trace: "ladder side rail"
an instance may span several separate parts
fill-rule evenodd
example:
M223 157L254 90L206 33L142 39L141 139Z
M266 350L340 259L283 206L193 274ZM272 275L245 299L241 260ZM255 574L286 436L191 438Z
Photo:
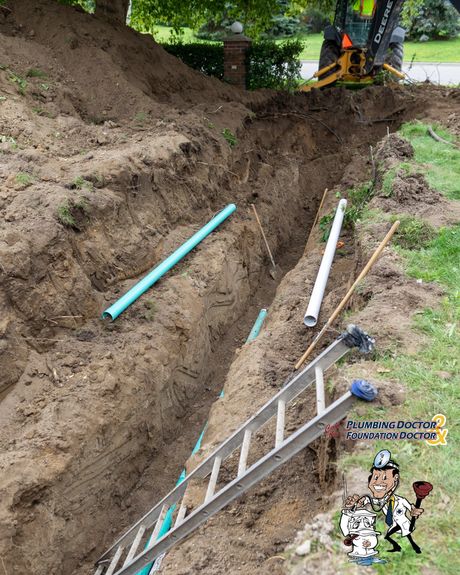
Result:
M178 502L183 496L189 482L195 479L204 479L211 471L216 457L220 457L223 462L236 449L243 443L244 435L247 428L252 432L256 431L276 414L279 399L286 400L286 404L296 397L310 385L315 379L315 366L320 365L324 372L353 348L344 342L342 338L338 338L316 358L301 371L249 419L239 428L199 465L176 487L150 510L115 542L99 559L97 563L105 559L120 545L126 546L133 542L138 529L142 526L148 529L155 523L164 505L170 506Z
M322 435L326 426L335 424L343 418L357 399L350 392L346 392L343 396L328 407L322 414L315 417L285 440L278 449L274 449L254 464L241 476L236 478L221 489L208 503L204 503L186 517L182 523L167 533L151 547L140 554L128 565L117 571L115 575L134 575L145 566L152 562L155 558L168 550L179 541L188 536L209 518L296 454L313 441Z

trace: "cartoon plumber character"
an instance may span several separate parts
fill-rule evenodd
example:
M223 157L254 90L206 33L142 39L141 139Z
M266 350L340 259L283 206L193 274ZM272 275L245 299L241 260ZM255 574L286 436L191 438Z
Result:
M425 511L420 507L421 499L431 491L432 485L426 482L415 482L413 486L417 496L417 500L415 506L407 500L396 493L400 479L399 465L391 459L391 452L382 449L375 457L368 479L368 486L372 496L364 496L354 495L346 498L344 508L349 509L362 508L369 504L374 512L382 512L385 518L385 523L388 529L384 537L393 547L388 552L401 552L401 547L392 536L397 533L402 537L407 537L414 551L418 554L422 551L414 540L412 534L415 528L415 520ZM420 496L420 484L424 487L425 495Z

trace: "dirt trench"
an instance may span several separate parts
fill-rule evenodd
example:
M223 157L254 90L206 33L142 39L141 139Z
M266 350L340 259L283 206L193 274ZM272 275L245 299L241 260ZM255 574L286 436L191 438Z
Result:
M310 261L301 258L323 189L340 181L342 190L362 180L362 171L368 169L369 145L406 119L425 114L429 101L436 101L436 110L455 109L459 92L378 87L353 94L342 89L308 95L244 94L190 70L162 51L152 40L46 0L18 0L0 15L0 44L7 68L0 70L0 86L6 99L1 103L0 224L0 421L0 557L7 574L86 574L105 547L173 486L219 393L233 372L242 384L243 396L235 389L227 394L234 425L246 416L256 397L260 400L279 386L308 339L300 324L287 323L302 306L321 255L319 243ZM237 212L113 324L100 321L101 311L229 202L237 203ZM309 500L320 500L330 453L320 446L320 453L308 452L289 468L292 477L323 477ZM267 539L267 549L247 549L260 563L285 540L293 525L276 530L276 513L255 536ZM286 274L280 289L268 274L269 262L249 204L255 202L276 258ZM338 266L328 307L356 266L353 239L349 238L343 262ZM273 305L264 336L254 347L240 349L260 308ZM262 486L250 507L249 524L258 518L261 498L268 501L276 489ZM245 358L260 359L260 371L245 380ZM28 78L24 94L18 94L15 77ZM230 551L219 568L226 569L235 564ZM304 505L294 503L296 522L306 510ZM214 570L211 550L201 569ZM223 426L210 426L210 437L216 440ZM274 344L269 335L279 323L281 331ZM45 73L48 79L26 75L32 69ZM235 537L242 520L235 511ZM304 484L298 481L299 501Z
M261 238L252 218L249 203L256 203L277 259L287 272L301 255L322 191L340 178L356 148L367 158L368 144L386 128L371 129L357 121L353 131L340 136L340 122L331 122L328 111L344 98L350 114L359 101L364 110L372 93L354 97L339 90L332 98L270 97L264 104L254 103L251 110L223 104L214 122L223 129L231 116L239 144L233 149L204 124L184 125L180 134L141 133L135 144L90 153L84 165L85 182L97 172L91 193L84 193L92 211L67 230L50 218L46 201L33 211L23 211L39 195L65 194L52 181L30 187L24 207L24 194L12 194L4 219L40 230L36 242L16 231L7 235L2 254L4 277L2 286L8 312L6 354L15 354L15 361L7 361L4 397L0 407L4 424L2 438L3 449L2 520L3 558L9 572L20 574L34 567L35 573L83 573L118 533L172 487L224 382L234 351L242 344L261 305L269 306L277 286L267 274L268 261ZM98 320L101 310L229 201L238 203L238 212L149 293L111 325ZM284 371L294 350L271 362L276 379ZM82 168L81 159L72 159L64 180L71 183ZM13 163L27 161L27 150L12 159ZM388 89L392 110L398 96ZM350 185L355 175L348 173Z

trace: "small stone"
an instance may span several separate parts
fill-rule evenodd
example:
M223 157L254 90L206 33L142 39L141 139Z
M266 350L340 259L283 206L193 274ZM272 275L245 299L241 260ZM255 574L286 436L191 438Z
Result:
M296 555L300 556L304 556L310 553L311 549L311 540L307 540L297 547L295 551Z

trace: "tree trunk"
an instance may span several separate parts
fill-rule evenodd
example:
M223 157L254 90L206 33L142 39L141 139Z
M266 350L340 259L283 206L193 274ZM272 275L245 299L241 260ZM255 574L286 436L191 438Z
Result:
M96 14L110 20L114 20L118 22L126 23L126 19L129 6L129 0L96 0Z

